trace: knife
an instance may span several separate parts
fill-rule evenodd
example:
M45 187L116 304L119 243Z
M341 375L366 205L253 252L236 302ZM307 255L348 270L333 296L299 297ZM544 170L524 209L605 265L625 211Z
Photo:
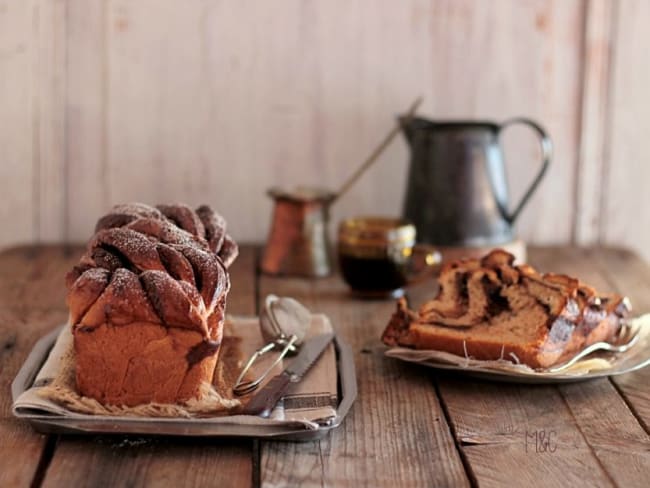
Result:
M279 400L283 397L291 383L296 383L300 381L305 374L317 360L334 337L334 333L330 333L317 336L306 340L300 349L300 351L291 364L280 374L275 376L260 390L252 397L242 412L248 415L256 415L264 417L268 417Z

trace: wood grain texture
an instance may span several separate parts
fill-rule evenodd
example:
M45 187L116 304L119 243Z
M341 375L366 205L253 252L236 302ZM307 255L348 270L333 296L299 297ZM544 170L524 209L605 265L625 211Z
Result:
M1 418L0 423L0 461L0 486L7 487L29 487L34 478L39 460L46 441L46 436L35 432L31 427L25 423L12 418Z
M544 264L545 269L576 275L586 282L605 292L617 292L628 296L632 302L633 308L632 316L650 313L650 266L629 251L620 249L596 248L581 249L577 248L555 247L551 248L536 248L532 254ZM612 378L612 383L620 392L646 432L650 432L650 392L647 386L650 382L650 367L635 372Z
M47 311L52 310L63 311L67 310L65 302L66 290L64 280L65 275L77 262L83 251L83 246L63 246L47 245L49 246L27 247L23 246L11 248L2 252L0 262L0 307L19 307L24 310L36 310Z
M502 486L514 483L524 486L560 486L585 483L591 486L612 486L608 471L601 466L600 460L593 452L590 444L582 432L566 402L554 385L540 385L533 387L475 380L458 375L447 374L440 372L434 376L434 382L453 428L456 439L463 454L467 458L472 474L479 486ZM434 296L437 290L432 282L422 284L409 290L409 298L413 307ZM538 452L530 436L534 436L536 431L539 435L551 436L554 451ZM529 260L534 263L536 257L533 248ZM618 396L612 387L610 393Z
M250 441L121 437L62 437L48 444L44 462L38 466L47 439L10 417L8 395L0 397L0 486L25 486L42 478L45 486L147 485L199 486L223 483L229 486L249 486L257 480L261 486L398 486L464 486L470 479L481 486L523 485L530 486L645 486L650 475L648 369L613 379L557 386L528 386L483 382L408 365L382 357L376 341L393 307L392 301L352 301L338 276L314 281L263 277L257 286L255 268L256 250L246 245L232 270L233 287L228 306L231 313L254 314L256 297L271 292L295 296L315 310L329 314L338 333L353 346L359 382L359 398L345 423L320 442L306 443L259 442L259 463ZM35 341L66 318L60 281L61 273L78 257L79 247L68 253L61 247L17 248L0 253L0 298L0 324L0 389L8 393L10 382ZM616 249L554 248L530 248L530 262L543 270L573 273L604 291L618 290L629 294L639 313L650 311L650 267L629 252ZM553 451L535 452L534 440L525 435L543 431L550 436ZM434 293L432 281L409 290L417 300ZM39 296L53 296L39 305L32 292ZM25 292L8 295L14 283ZM463 454L469 473L465 473L459 454Z
M67 436L60 439L44 480L44 486L121 486L127 484L131 486L219 486L247 487L251 485L253 465L252 442L248 440L183 439L175 438L157 439L120 436L108 437L75 437ZM228 299L227 309L229 313L251 315L255 314L255 274L256 252L253 247L242 247L240 256L231 268L232 289Z
M580 154L578 164L575 171L577 180L574 232L574 241L579 244L588 244L598 241L600 232L602 205L604 196L603 174L607 172L611 161L607 152L609 135L609 119L612 109L609 98L611 91L610 77L611 71L611 55L618 3L607 0L593 0L585 3L584 36L584 47L582 75L580 134Z
M572 169L577 165L581 50L582 36L582 1L551 2L538 1L526 2L495 1L487 2L447 0L433 2L431 34L434 50L431 66L434 71L433 100L433 115L437 117L504 119L515 116L526 116L538 120L551 134L554 145L554 157L544 181L522 215L517 227L523 238L537 242L568 242L571 236L572 206L575 178ZM532 134L523 128L507 129L503 137L513 206L523 193L540 164L539 150Z
M109 111L106 74L108 70L107 49L106 1L102 0L67 0L67 43L66 126L66 155L67 187L66 204L68 223L66 241L82 242L91 234L97 219L110 207L106 165L107 116Z
M13 231L0 235L0 244L33 240L83 240L90 232L95 218L112 204L129 200L207 202L226 214L236 238L259 241L265 238L271 210L265 191L271 185L313 184L337 187L392 125L395 117L419 94L426 96L422 112L436 118L487 118L500 120L517 115L533 116L547 128L555 141L556 157L541 188L521 217L519 234L535 242L569 242L574 221L580 136L583 41L584 2L439 0L302 2L297 0L274 2L184 2L182 9L174 1L77 0L33 1L1 9L0 16L9 27L1 33L0 68L11 76L2 77L0 95L10 111L0 113L0 136L17 168L3 167L2 189L10 198L0 211ZM333 221L355 214L399 214L401 209L409 151L401 140L390 147L381 160L334 209ZM511 129L504 138L514 201L520 196L535 170L539 153L532 135L521 129ZM604 21L608 9L593 8L594 26ZM38 6L40 30L31 37L34 9ZM600 97L600 88L589 89L590 100ZM32 225L26 227L20 215L27 214Z
M646 260L650 260L650 228L647 224L650 194L647 189L650 173L648 169L648 149L647 136L650 131L650 106L645 99L650 81L650 65L646 47L650 41L650 34L645 21L650 15L650 3L643 0L632 0L619 3L615 29L612 83L613 87L609 133L609 148L610 170L603 176L605 198L601 229L601 239L604 243L613 244L624 243L642 255Z
M375 345L395 304L390 301L362 301L350 299L346 286L338 276L314 281L261 277L260 300L268 293L295 297L313 311L327 313L337 333L353 347L359 391L357 400L344 423L323 440L304 444L269 442L261 442L260 475L263 486L387 486L467 486L468 482L460 459L428 375L412 365L407 365L385 359L376 347L367 347L368 342Z
M615 377L610 380L605 379L581 383L560 385L559 390L573 416L580 431L610 478L619 486L643 486L650 477L650 438L645 421L636 411L631 411L628 404L635 410L635 403L643 408L649 403L650 397L647 393L640 398L621 398L616 386L619 379ZM543 269L565 273L575 276L605 293L617 291L625 293L626 286L622 288L612 281L610 274L629 277L633 276L632 270L621 265L611 256L605 257L608 251L597 249L587 251L574 248L554 248L556 249L531 250L531 261ZM623 376L632 378L631 383L647 385L650 375L647 369ZM650 277L649 269L635 256L624 253L646 277ZM641 307L650 307L650 301L646 301Z
M4 244L35 241L38 231L38 223L35 216L38 210L35 205L33 154L34 143L33 138L35 102L33 94L32 75L34 64L38 62L38 52L35 44L34 19L35 1L13 2L8 3L3 1L0 5L0 108L0 179L4 203L0 207L0 220L3 230L0 242Z
M30 426L13 418L11 411L11 383L37 340L58 325L66 321L67 311L57 298L62 299L61 283L58 279L63 265L67 264L60 249L55 250L48 248L42 250L23 248L17 248L0 253L0 440L0 486L29 486L36 474L39 459L46 443L46 436L35 433ZM45 263L50 263L49 269L54 270L55 274L48 274L46 279L40 270L49 268ZM28 284L32 279L34 284L33 288Z
M62 247L18 247L0 253L0 389L3 393L0 397L0 419L11 418L11 403L10 384L36 341L51 330L67 321L67 309L64 302L65 288L63 284L63 275L72 264L72 260Z
M37 242L57 242L66 241L68 236L66 198L68 192L66 168L66 134L65 121L67 57L66 20L66 1L39 0L35 5L34 16L34 26L35 30L34 47L37 51L31 80L34 99L33 114L33 164L36 174L34 182L34 193L37 224Z
M615 290L628 296L632 302L634 315L650 313L650 266L646 263L641 261L633 254L628 251L617 249L604 249L593 253L593 258ZM650 434L650 390L648 386L650 382L650 369L646 368L639 371L613 378L614 383L620 390L628 402L630 407Z
M513 482L523 486L563 486L568 485L611 486L608 474L601 466L556 387L552 386L531 387L478 381L450 375L440 375L437 381L442 400L447 408L458 439L480 486L503 486ZM550 436L553 451L538 452L531 437L535 434Z
M328 2L308 3L292 0L274 4L263 2L210 3L191 1L179 10L173 2L146 1L140 2L109 1L106 5L106 110L106 178L110 203L136 199L153 202L179 199L193 204L208 201L225 214L236 238L260 241L265 238L271 209L265 190L272 185L294 186L298 184L338 186L392 125L396 114L407 107L417 94L429 92L431 84L430 69L431 47L428 38L428 4L421 1L404 2L398 9L393 3L372 3L373 19L366 17L371 2ZM336 209L336 215L363 212L398 213L407 159L405 145L396 143L382 161ZM151 23L151 11L156 11L156 21ZM71 186L88 184L80 180ZM384 35L390 25L391 37Z

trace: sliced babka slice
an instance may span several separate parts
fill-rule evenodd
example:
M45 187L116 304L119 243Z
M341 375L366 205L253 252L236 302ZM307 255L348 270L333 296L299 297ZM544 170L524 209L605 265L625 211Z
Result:
M410 311L405 300L398 301L397 309L383 335L384 342L389 345L401 345L422 349L442 350L461 356L485 360L505 359L526 364L534 368L545 368L557 363L597 340L610 340L618 331L630 305L624 298L617 295L600 298L593 289L581 284L577 279L557 274L541 274L528 265L513 266L513 256L498 249L480 260L468 260L451 263L444 267L439 278L440 290L436 298L424 304L417 313Z

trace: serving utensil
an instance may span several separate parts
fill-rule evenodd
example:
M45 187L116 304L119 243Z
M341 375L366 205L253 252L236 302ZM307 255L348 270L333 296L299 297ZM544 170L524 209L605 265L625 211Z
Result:
M244 409L243 413L250 415L258 415L264 417L268 417L277 403L285 394L290 384L299 382L316 361L334 337L334 333L327 333L312 338L306 341L301 350L290 366L285 369L282 373L274 377L258 392L253 396Z
M296 300L288 297L281 297L271 294L266 297L264 306L260 318L261 332L266 344L253 353L238 376L233 387L233 392L240 396L254 391L271 372L286 356L296 354L303 341L310 322L311 312ZM274 361L260 374L254 380L244 381L246 375L257 361L264 355L273 350L279 350L280 352Z

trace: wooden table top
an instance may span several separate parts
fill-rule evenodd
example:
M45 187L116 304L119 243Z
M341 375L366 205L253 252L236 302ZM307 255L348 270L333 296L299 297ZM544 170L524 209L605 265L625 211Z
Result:
M292 295L315 311L328 313L337 332L354 348L359 390L358 398L345 422L321 441L302 443L232 440L129 437L42 435L11 415L10 383L36 340L67 319L62 278L79 256L80 247L47 246L13 248L0 255L0 486L287 486L625 486L650 486L650 368L618 377L573 384L532 386L486 382L443 373L385 358L368 345L380 335L394 307L393 301L360 301L351 299L339 276L314 281L272 278L256 274L257 248L246 245L232 270L233 285L228 304L228 313L255 314L265 294ZM529 262L542 270L571 273L604 291L617 291L629 295L637 313L650 312L650 267L626 250L555 248L530 248ZM415 297L430 296L434 288L431 281L409 291Z

